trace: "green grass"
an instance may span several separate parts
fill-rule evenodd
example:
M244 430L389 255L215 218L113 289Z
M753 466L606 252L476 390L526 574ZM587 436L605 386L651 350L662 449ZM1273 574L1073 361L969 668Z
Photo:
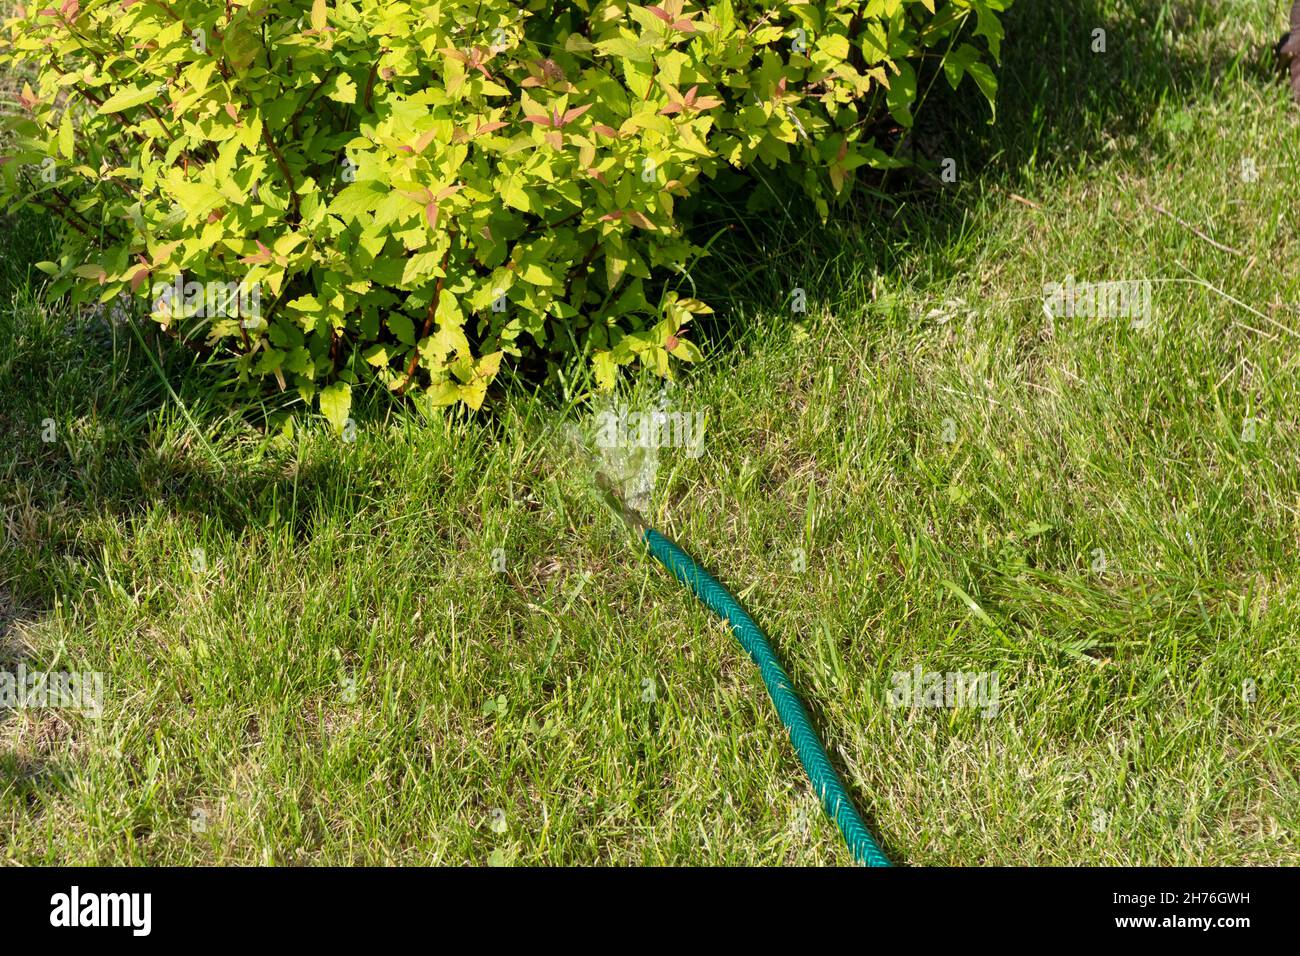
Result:
M1300 116L1265 65L1283 20L1279 2L1023 3L1010 18L997 126L968 101L933 101L921 148L960 160L956 186L895 184L897 204L865 200L830 224L747 223L696 279L728 316L707 363L675 390L677 406L709 413L704 455L664 450L651 518L732 586L773 639L864 814L890 854L905 864L1298 864L1300 712L1296 699L1300 597L1300 243L1295 212ZM504 395L490 416L427 421L399 408L370 408L350 444L305 421L292 438L270 438L210 400L212 377L163 348L164 383L130 331L41 304L27 266L49 248L48 226L29 220L1 233L6 301L0 316L0 666L103 671L108 686L102 719L52 709L0 713L0 859L13 863L184 863L845 864L849 858L814 800L756 674L727 631L636 548L590 494L590 479L553 434L555 396ZM1043 315L1042 285L1067 277L1154 281L1154 325ZM1000 710L890 708L891 675L915 668L997 673ZM786 303L796 285L808 293L809 313L791 320ZM1107 28L1109 54L1088 52L1092 26ZM1254 159L1259 179L1242 181L1242 159Z

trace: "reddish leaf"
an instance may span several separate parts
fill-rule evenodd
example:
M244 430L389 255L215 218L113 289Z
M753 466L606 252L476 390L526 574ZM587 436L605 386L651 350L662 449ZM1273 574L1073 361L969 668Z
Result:
M272 261L272 254L269 248L264 245L260 240L254 240L259 250L257 253L244 257L239 260L242 264L264 264Z
M586 104L586 105L568 110L556 125L561 126L567 125L581 116L591 108L593 104Z
M432 143L436 136L436 130L429 130L417 139L414 146L414 152L421 155L425 149Z

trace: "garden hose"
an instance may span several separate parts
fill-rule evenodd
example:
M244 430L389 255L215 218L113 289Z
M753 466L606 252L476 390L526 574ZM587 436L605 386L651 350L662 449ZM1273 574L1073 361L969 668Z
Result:
M759 669L765 686L788 733L807 776L825 811L836 823L855 862L867 866L891 866L890 862L872 837L856 811L839 777L833 767L800 699L767 638L730 592L676 544L646 524L641 516L623 503L607 477L598 473L597 481L610 505L622 519L638 532L654 557L711 610L729 624L737 639Z

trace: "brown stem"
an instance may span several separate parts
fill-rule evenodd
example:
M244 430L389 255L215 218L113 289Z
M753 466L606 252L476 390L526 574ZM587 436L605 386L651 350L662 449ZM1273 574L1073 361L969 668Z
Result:
M852 17L848 26L848 39L850 47L849 65L859 72L863 72L866 67L863 53L856 41L867 7L867 1L863 0Z
M442 276L438 276L434 294L429 305L421 334L418 338L405 374L405 379L395 394L399 396L403 395L413 379L419 356L419 342L430 334L445 281L451 248L449 246L441 265Z
M372 100L373 90L379 64L377 59L369 73L365 89L363 101L365 110L370 111L372 107Z
M145 108L153 118L157 121L168 137L169 141L175 142L175 135L160 114L154 108L150 103L144 103Z
M50 205L34 197L29 200L48 212L55 214L64 223L71 226L77 231L89 238L95 238L89 232L74 220L64 215L65 211L59 207Z
M581 273L589 268L597 253L600 247L599 240L588 249L583 259L569 270L568 277L569 283Z
M88 99L97 106L103 106L103 100L98 97L79 83L74 86L81 94L81 95Z
M60 205L68 214L76 217L89 230L96 228L78 212L72 206L70 201L56 188L50 191L54 197L59 200Z
M328 78L318 82L310 92L305 100L295 111L290 120L290 124L296 128L296 123L303 112L312 100L325 84Z
M296 189L296 183L289 167L282 154L272 140L268 126L264 123L262 129L263 139L272 154L288 184L290 192L290 202L295 224L299 219L299 201Z

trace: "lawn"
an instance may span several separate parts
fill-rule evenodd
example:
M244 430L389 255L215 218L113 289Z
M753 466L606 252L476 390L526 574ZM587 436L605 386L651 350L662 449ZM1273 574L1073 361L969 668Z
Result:
M1300 113L1269 66L1283 5L1246 0L1022 0L1009 15L996 126L976 99L933 100L915 142L927 157L955 159L956 183L900 178L819 224L800 213L737 221L693 276L718 311L705 362L670 391L673 407L706 415L703 455L663 448L649 518L731 586L772 638L864 817L891 856L903 864L1300 864L1300 203ZM214 372L123 323L41 302L35 262L50 255L51 226L30 216L6 223L0 242L0 667L102 672L102 716L53 709L0 711L0 861L12 864L848 864L849 856L814 798L755 671L726 629L640 550L592 494L589 462L566 443L563 425L591 412L563 390L510 383L483 414L430 419L391 401L360 408L351 441L304 416L291 432L260 430L256 411L221 406ZM1067 280L1151 282L1151 321L1045 314L1043 285ZM896 673L995 674L997 708L892 706Z

